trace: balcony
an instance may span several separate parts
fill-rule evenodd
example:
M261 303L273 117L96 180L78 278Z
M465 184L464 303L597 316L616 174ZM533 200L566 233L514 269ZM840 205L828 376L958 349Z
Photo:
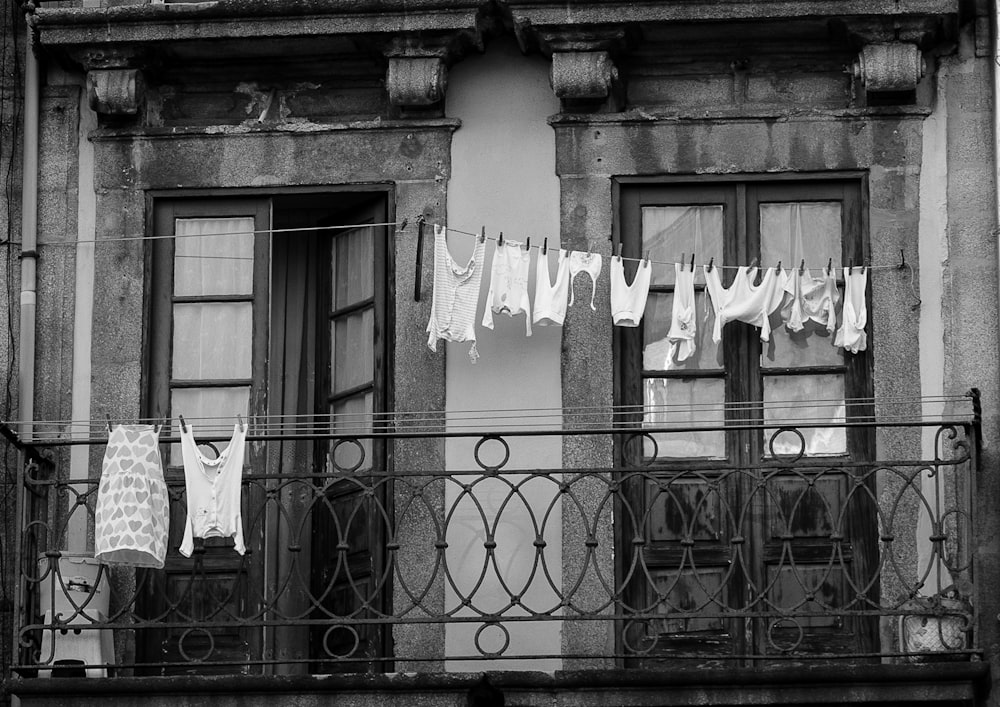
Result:
M400 416L357 433L251 423L248 437L260 460L276 444L305 444L323 462L305 465L300 475L272 474L252 461L243 476L243 525L248 551L240 557L229 540L204 540L189 559L175 554L186 509L184 480L167 469L171 509L171 554L163 571L99 565L76 548L92 529L99 478L64 478L59 461L69 445L90 444L97 460L105 440L51 437L34 441L19 481L21 512L15 672L23 685L58 676L89 676L109 683L138 676L234 674L257 677L343 673L439 672L443 670L667 671L675 677L692 668L755 671L840 665L875 674L975 664L979 661L974 547L979 401L975 394L946 401L947 415L893 414L891 403L878 405L880 416L828 422L734 422L723 427L638 427L596 414L578 429L518 429L497 417L489 431L440 428ZM614 468L511 469L510 449L529 436L588 439L617 449ZM675 436L738 430L760 436L764 452L754 465L735 465L723 460L677 461L661 453ZM807 456L787 449L818 430L871 434L878 458ZM458 470L424 469L413 445L447 443L470 450ZM226 441L217 432L199 441Z

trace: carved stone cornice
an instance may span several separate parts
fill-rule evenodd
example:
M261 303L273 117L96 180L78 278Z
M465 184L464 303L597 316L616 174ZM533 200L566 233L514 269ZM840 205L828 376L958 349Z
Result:
M66 52L67 56L86 71L110 69L139 68L144 68L147 63L147 50L131 44L108 43L67 47Z
M836 34L845 34L856 47L897 42L911 43L921 48L927 48L946 31L945 20L938 16L882 16L862 18L838 18L830 22Z

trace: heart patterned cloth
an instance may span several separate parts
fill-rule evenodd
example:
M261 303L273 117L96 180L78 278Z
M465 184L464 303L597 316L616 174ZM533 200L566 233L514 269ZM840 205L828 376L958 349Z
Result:
M160 455L158 431L151 425L118 425L111 431L104 460L95 513L95 557L105 563L159 568L163 567L168 542L169 512L168 494L164 480Z

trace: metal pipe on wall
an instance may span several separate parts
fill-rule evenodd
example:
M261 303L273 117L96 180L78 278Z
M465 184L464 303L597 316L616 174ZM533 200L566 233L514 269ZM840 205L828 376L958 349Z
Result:
M25 60L25 73L22 180L21 223L21 282L18 362L18 417L22 422L19 432L23 441L30 441L33 435L35 364L37 230L39 122L40 102L40 75L39 62L34 52L29 13Z

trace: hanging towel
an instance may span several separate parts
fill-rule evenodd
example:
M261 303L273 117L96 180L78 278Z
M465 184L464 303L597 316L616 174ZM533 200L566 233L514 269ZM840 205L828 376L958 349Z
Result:
M235 550L242 556L245 552L241 512L241 487L245 447L246 429L237 424L229 444L215 459L206 458L198 449L192 426L188 424L181 428L181 446L187 495L187 515L180 553L186 557L190 556L194 546L193 538L232 537L235 542Z
M103 563L159 568L163 568L168 542L169 512L168 494L163 475L160 455L158 430L150 425L118 425L111 430L104 458L95 511L95 557Z
M683 362L696 351L695 335L697 330L694 283L694 267L686 271L683 263L675 263L675 285L673 295L671 325L667 335L670 346L669 359Z
M540 250L536 265L536 281L534 311L532 320L535 325L542 326L550 325L561 326L564 322L567 309L567 301L569 289L569 258L567 250L558 250L556 282L552 284L549 271L547 255Z
M646 260L639 263L631 285L626 283L623 262L621 256L613 256L609 265L611 284L611 309L614 326L633 327L639 326L644 311L650 285L651 271L650 263Z
M528 281L530 265L530 251L523 248L521 242L509 241L497 242L490 277L490 282L482 325L490 329L494 329L493 314L505 314L512 317L523 313L525 317L526 335L531 336L531 309L528 290Z
M428 347L433 351L437 351L437 343L440 339L457 343L472 342L469 354L470 358L474 364L479 357L476 345L475 318L482 277L485 243L477 239L471 258L465 267L458 267L448 250L445 227L434 224L434 274L431 313L426 330L429 334Z
M722 329L725 324L732 321L740 321L760 328L760 341L769 342L771 330L769 316L782 302L787 277L783 271L777 271L773 268L766 269L760 286L753 284L758 268L739 267L733 284L728 288L723 288L719 276L719 268L705 269L706 283L715 313L715 322L713 332L713 341L719 343L722 338Z
M842 323L840 328L837 332L834 344L852 353L857 353L866 349L867 342L865 328L867 321L866 292L867 280L867 268L844 268L845 290Z
M595 299L597 282L602 268L602 258L601 254L572 251L570 255L569 272L570 270L570 294L569 305L572 306L574 302L573 282L578 274L585 271L591 278L592 289L590 305L592 310L596 312Z

